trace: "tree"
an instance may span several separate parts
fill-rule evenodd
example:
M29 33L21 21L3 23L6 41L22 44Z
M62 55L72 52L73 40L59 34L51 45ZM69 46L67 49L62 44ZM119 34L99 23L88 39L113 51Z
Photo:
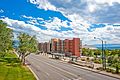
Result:
M112 50L111 55L108 59L108 63L110 63L110 65L116 68L116 73L119 73L120 63L120 50Z
M20 52L22 64L24 65L25 64L25 60L26 56L27 56L31 53L33 53L37 52L38 48L37 47L37 41L35 37L36 36L29 36L28 34L22 33L18 36L19 42L19 46L18 51Z
M9 28L7 28L7 24L5 23L1 20L0 21L0 51L1 57L3 57L7 54L5 53L8 53L9 50L12 50L13 46L12 47L13 39L12 41L13 35L13 31Z
M94 55L94 53L92 49L89 49L88 54L89 52L88 56L93 57Z
M82 48L82 54L83 56L87 56L88 53L88 49L84 48Z
M101 51L98 49L97 49L94 51L95 59L99 57L97 56L101 54Z

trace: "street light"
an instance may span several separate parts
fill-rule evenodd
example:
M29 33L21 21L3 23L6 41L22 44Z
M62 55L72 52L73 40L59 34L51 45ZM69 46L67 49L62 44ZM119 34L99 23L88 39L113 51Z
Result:
M104 41L102 39L94 37L94 39L99 39L102 43L102 65L105 70L106 68L106 62L105 59L106 61L104 53L103 44Z
M106 68L106 51L105 50L107 49L106 46L106 40L105 42L105 46L104 54L105 66L105 70Z

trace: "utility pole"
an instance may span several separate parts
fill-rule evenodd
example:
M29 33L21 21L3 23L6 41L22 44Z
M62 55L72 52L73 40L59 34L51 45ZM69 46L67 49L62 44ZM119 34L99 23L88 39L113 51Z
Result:
M99 39L102 43L102 63L103 69L106 69L106 57L104 47L104 41L102 39L94 37L94 39Z

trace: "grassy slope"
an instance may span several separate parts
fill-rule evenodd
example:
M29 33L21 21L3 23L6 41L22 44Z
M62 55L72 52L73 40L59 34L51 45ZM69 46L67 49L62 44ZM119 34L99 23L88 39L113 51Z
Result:
M5 58L0 58L0 80L35 80L35 78L28 68L26 68L26 67L21 65L19 60L16 56L15 54L7 54Z

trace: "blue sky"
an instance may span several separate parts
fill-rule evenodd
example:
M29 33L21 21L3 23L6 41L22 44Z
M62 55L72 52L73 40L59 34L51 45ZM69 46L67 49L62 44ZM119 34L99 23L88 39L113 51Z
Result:
M52 38L59 38L63 39L68 38L78 37L82 40L83 44L95 44L100 43L100 40L96 39L95 41L94 37L95 37L99 38L105 41L109 44L120 44L120 1L118 0L1 0L0 3L0 19L7 23L9 28L13 29L16 32L22 32L27 33L31 35L36 35L39 42L43 42L48 41Z

